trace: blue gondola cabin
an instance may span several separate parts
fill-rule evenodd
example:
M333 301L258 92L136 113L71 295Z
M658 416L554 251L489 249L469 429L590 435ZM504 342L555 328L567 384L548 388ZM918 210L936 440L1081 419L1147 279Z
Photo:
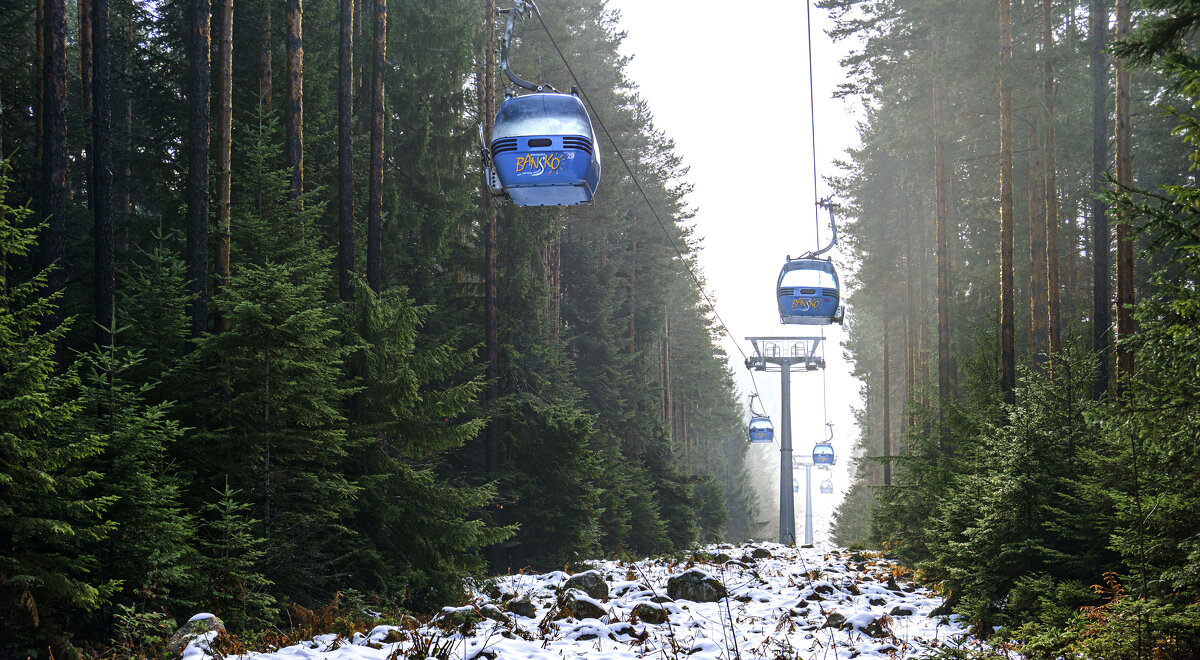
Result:
M835 464L835 454L832 445L825 442L815 444L812 453L812 459L814 464L819 465L831 465Z
M600 156L595 144L595 136L588 113L579 98L571 94L535 93L511 97L505 100L497 113L492 132L491 155L496 177L503 194L517 206L563 206L585 204L592 200L598 186L601 171Z
M843 322L844 310L840 303L840 286L836 270L830 260L808 257L787 260L778 277L776 290L780 319L783 324L824 325Z
M759 416L755 416L751 418L748 430L749 441L752 443L771 443L773 440L773 426L769 417Z

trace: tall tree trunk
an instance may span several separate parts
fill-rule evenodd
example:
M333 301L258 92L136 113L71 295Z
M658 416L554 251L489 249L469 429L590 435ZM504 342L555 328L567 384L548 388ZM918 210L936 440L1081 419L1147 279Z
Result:
M189 137L190 157L190 181L188 191L187 236L186 258L189 291L194 297L190 305L191 336L198 339L207 329L207 241L209 204L210 98L210 0L191 0L190 31L188 39L190 67L189 91L188 95L191 125Z
M1117 385L1119 394L1125 389L1134 371L1134 357L1131 347L1121 344L1136 331L1132 308L1135 302L1133 237L1128 222L1118 222L1116 232L1117 347ZM1132 186L1132 159L1130 109L1130 75L1127 61L1117 61L1116 97L1116 177L1118 187L1125 188ZM1127 37L1130 29L1130 9L1128 0L1117 0L1117 27L1115 36L1118 41Z
M3 163L5 159L4 138L4 132L5 116L3 98L3 90L0 88L0 163ZM8 292L7 281L7 263L5 259L0 259L0 296L7 296ZM0 225L5 220L5 214L3 208L0 208Z
M88 198L94 213L94 244L95 254L97 343L101 346L111 346L115 299L115 268L113 214L113 181L111 139L111 73L109 14L109 0L92 0L92 37L94 77L94 100L92 120L92 147L90 157L92 168L91 188Z
M368 214L367 257L367 274L369 286L378 293L382 287L382 254L381 250L382 232L384 94L383 72L386 54L386 23L387 17L385 0L374 0L374 42L372 60L370 160Z
M41 215L49 223L40 240L37 270L48 270L47 293L61 292L65 283L64 253L66 226L66 107L65 0L42 0L43 25L42 96L42 131L41 135L42 157ZM55 303L45 322L48 327L58 327L64 318L63 305L60 301Z
M1107 208L1101 197L1104 167L1108 161L1107 150L1107 97L1109 88L1108 63L1104 53L1108 16L1103 0L1092 0L1091 7L1089 57L1092 81L1092 202L1092 250L1093 254L1092 349L1096 356L1097 377L1093 385L1092 397L1099 400L1108 390L1110 356L1112 351L1110 330L1111 320L1111 294L1109 272L1111 238L1107 216Z
M303 136L303 37L301 0L287 0L285 45L288 82L285 129L286 154L290 177L290 186L293 199L299 199L303 193L304 181Z
M670 312L664 313L662 343L661 370L662 396L662 416L666 423L667 428L670 435L669 441L673 444L673 436L674 432L672 415L673 411L671 374L670 318Z
M631 265L630 276L628 281L629 295L628 344L627 349L628 355L633 356L636 350L636 288L637 266L637 240L632 238L630 242L631 256ZM632 220L631 232L636 231L637 223L637 216L635 215ZM629 368L633 368L632 361Z
M885 297L883 321L883 371L882 375L883 381L883 431L881 456L885 459L882 467L883 477L883 486L891 486L891 408L890 404L891 398L890 371L890 347L889 314Z
M943 406L951 395L950 321L949 317L950 299L950 256L948 235L949 213L948 191L949 183L945 159L945 103L944 76L941 61L944 38L938 37L934 41L933 111L936 247L937 287L938 371L939 419L944 419Z
M916 219L907 226L905 235L906 295L907 293L905 323L905 397L905 429L912 429L916 424L916 406L910 405L918 389L917 367L919 356L918 338L921 321L918 317L916 300L917 296L917 269L913 252L912 233ZM917 213L913 218L920 218Z
M488 478L495 479L499 473L500 432L497 406L500 395L497 281L497 210L485 174L480 186L484 204L484 317L487 389L485 393L485 409L490 417L485 432L485 465ZM495 83L495 0L489 0L484 3L486 34L486 49L481 81L480 97L483 117L485 149L490 147L495 111L494 97ZM491 554L493 566L500 559L500 552L498 546Z
M131 227L132 173L131 163L132 159L133 107L133 94L125 90L123 119L124 125L121 162L123 175L120 180L119 188L121 232L123 253L127 253L129 249ZM133 29L134 19L131 11L126 17L125 28L126 54L122 62L122 77L127 81L130 76L130 63L135 46Z
M1055 140L1055 103L1056 85L1054 79L1053 51L1054 46L1052 0L1043 0L1042 9L1043 34L1044 112L1044 143L1045 201L1049 327L1049 347L1052 358L1052 370L1054 356L1060 352L1062 347L1062 303L1060 277L1059 234Z
M221 290L227 290L230 285L231 215L231 165L233 50L233 22L234 0L219 0L219 12L218 23L220 27L220 64L218 81L217 122L217 151L216 156L217 178L217 220L219 240L217 245L216 270ZM228 329L228 317L220 316L215 321L216 331L223 332Z
M1048 305L1044 185L1044 179L1041 169L1040 133L1036 116L1030 120L1028 135L1029 143L1028 159L1029 169L1029 203L1028 208L1029 224L1030 286L1030 359L1035 369L1040 372L1044 370L1049 358L1049 314Z
M354 0L341 0L340 15L338 122L339 257L339 298L344 301L352 301L354 290L352 277L355 255L353 180L353 147L352 140L353 110L353 46Z
M1013 195L1013 129L1011 80L1012 40L1011 0L999 0L1000 46L1001 79L1000 84L1001 138L1001 318L1001 391L1006 402L1011 403L1015 402L1015 340L1013 256L1014 244Z
M80 59L80 84L82 105L86 121L90 123L92 119L93 105L93 55L94 51L93 40L93 13L92 6L93 0L78 0L79 41Z
M45 18L46 0L35 0L35 56L30 68L34 73L34 78L36 82L36 105L35 110L37 141L37 159L40 164L43 158L44 116L43 98L45 93Z
M267 108L271 108L273 103L273 80L272 31L271 26L272 16L271 7L274 0L263 0L261 7L259 36L260 40L257 66L259 103Z

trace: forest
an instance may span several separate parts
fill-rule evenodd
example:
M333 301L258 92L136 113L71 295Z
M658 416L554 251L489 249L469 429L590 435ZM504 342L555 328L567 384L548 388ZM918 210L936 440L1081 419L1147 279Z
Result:
M541 2L546 31L528 23L518 33L524 74L568 90L573 84L555 50L567 54L609 139L596 142L609 166L596 204L571 208L495 207L482 177L480 135L504 89L488 62L503 24L494 3L471 0L239 0L174 0L0 0L0 549L0 658L136 655L194 612L211 611L249 641L334 601L353 608L424 613L463 600L465 580L522 570L562 568L595 557L663 554L721 538L747 538L758 513L745 476L743 411L698 282L685 167L625 73L615 15L601 0Z
M602 0L546 0L516 35L523 75L568 91L582 80L606 170L594 204L566 208L496 205L485 179L483 138L507 85L492 65L503 20L494 0L240 0L161 0L0 0L0 609L0 659L159 656L163 635L197 611L215 612L249 644L271 644L279 630L332 609L424 613L464 601L465 586L485 576L580 566L589 559L671 555L707 542L762 536L747 470L745 416L701 271L686 162L628 75L618 15ZM1196 8L1184 1L818 0L836 23L829 37L850 45L839 95L860 107L859 138L830 177L845 246L847 352L861 385L854 483L837 512L833 538L843 547L880 549L905 564L1003 657L1183 658L1200 656L1200 78Z
M1099 2L957 2L910 0L876 3L821 0L838 22L831 37L853 44L840 94L861 103L860 144L848 153L832 183L848 208L853 275L848 351L863 386L856 481L837 513L834 536L840 544L885 547L942 590L949 606L980 632L1012 644L1025 657L1180 658L1200 655L1200 368L1200 216L1197 212L1200 75L1195 7L1171 0Z

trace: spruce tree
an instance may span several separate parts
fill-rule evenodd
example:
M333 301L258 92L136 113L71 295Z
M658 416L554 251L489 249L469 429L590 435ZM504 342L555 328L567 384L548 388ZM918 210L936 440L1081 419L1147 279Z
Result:
M333 274L333 252L312 229L324 206L309 198L291 199L286 170L272 167L281 145L274 141L275 117L262 110L258 124L243 128L246 164L235 179L231 284L212 305L229 324L226 332L201 338L201 350L216 368L207 406L221 427L195 436L192 447L203 451L200 484L219 489L213 478L228 473L235 489L245 491L255 504L252 515L260 521L260 533L265 540L262 571L286 597L310 604L328 597L345 569L342 558L356 535L345 523L359 489L345 474L346 459L351 449L340 404L353 392L341 369L353 347L344 341L334 305L326 300Z
M97 565L94 546L112 532L113 525L103 517L115 498L96 495L89 490L104 476L87 467L87 462L105 449L102 436L76 432L72 427L82 405L73 390L80 384L74 362L56 373L55 344L67 334L67 323L43 328L42 320L61 302L61 292L46 294L47 272L43 270L24 283L10 278L0 290L0 604L6 613L0 622L0 647L5 655L41 657L48 648L58 657L69 657L73 617L100 606L117 587L115 582L93 572ZM30 214L29 208L12 208L6 204L9 164L0 162L0 262L6 275L16 260L30 255L41 229L22 226Z

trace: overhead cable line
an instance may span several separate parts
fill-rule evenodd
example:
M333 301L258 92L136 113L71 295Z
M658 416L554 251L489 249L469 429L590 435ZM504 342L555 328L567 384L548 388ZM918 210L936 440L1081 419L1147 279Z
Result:
M808 56L810 124L813 190L813 199L818 201L814 208L814 221L816 236L816 244L820 246L820 228L819 209L821 205L818 189L817 157L816 151L814 71L813 64L811 18L811 0L806 0L806 35ZM822 378L823 420L828 427L827 380L827 369L821 368ZM821 326L821 355L823 363L826 357L825 346L825 327ZM830 200L830 218L833 232L836 239L836 227L833 223L833 211L832 200Z
M712 312L725 334L732 342L745 361L749 359L717 310L715 303L710 297L696 274L671 235L666 226L625 157L582 85L545 22L536 4L530 3L542 27L575 84L575 88L588 106L643 199L648 206L670 245L678 257ZM751 381L756 395L758 390L753 371L750 371Z

